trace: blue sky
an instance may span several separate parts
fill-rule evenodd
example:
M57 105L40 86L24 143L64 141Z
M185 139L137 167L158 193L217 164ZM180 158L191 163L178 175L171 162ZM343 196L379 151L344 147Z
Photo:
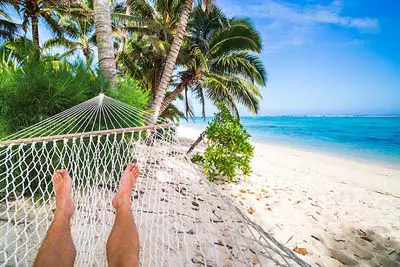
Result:
M262 34L264 48L261 56L268 72L268 85L262 89L263 98L259 115L362 114L400 114L400 17L398 11L400 7L400 1L390 0L381 1L363 0L315 1L311 0L293 1L267 0L216 0L217 4L230 16L247 17L251 18L257 30ZM208 104L208 114L212 114L215 110ZM245 110L241 109L242 115L250 115ZM194 106L199 110L198 104Z

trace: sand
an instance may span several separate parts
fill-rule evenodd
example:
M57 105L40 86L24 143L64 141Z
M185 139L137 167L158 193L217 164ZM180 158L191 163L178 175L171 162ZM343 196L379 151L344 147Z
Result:
M372 163L362 162L352 159L272 144L254 143L255 153L252 163L253 172L246 182L219 185L218 188L226 195L230 195L235 204L247 213L249 218L290 249L300 248L307 252L305 256L299 254L302 259L314 266L341 266L345 265L364 266L400 266L400 169ZM201 133L198 129L180 126L178 134L184 138L194 139Z

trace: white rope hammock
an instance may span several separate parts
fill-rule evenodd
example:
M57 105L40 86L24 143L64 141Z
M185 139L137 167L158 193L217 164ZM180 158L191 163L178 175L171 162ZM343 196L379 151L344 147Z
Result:
M111 199L115 194L121 173L127 163L137 162L142 170L132 197L132 207L139 234L141 247L140 262L142 266L308 266L291 251L283 246L245 216L209 182L201 176L198 170L186 157L175 135L176 129L175 124L160 120L157 124L149 125L149 114L133 107L101 94L96 97L14 134L0 141L0 266L31 266L53 217L55 202L51 179L54 170L67 167L73 179L73 198L76 208L72 223L72 236L77 249L76 266L106 266L105 245L114 220L114 211L111 205Z

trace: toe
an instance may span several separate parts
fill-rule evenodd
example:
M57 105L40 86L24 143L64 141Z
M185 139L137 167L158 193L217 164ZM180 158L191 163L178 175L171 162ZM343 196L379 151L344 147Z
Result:
M129 172L132 172L134 168L134 165L130 163L131 164L128 164L127 168Z
M139 174L139 170L140 169L136 168L133 173L134 177L136 178Z
M53 176L53 180L56 184L60 182L62 178L60 173L58 169L54 174Z
M133 177L134 181L136 181L138 176L139 176L139 168L136 164L133 170Z
M60 171L63 177L63 178L67 178L69 175L68 171L65 169L64 169Z

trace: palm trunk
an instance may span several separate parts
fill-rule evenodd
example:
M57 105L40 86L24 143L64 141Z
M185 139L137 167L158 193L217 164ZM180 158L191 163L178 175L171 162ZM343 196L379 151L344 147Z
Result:
M35 50L35 54L36 52L38 57L40 54L39 34L38 19L38 17L37 16L33 16L31 19L31 29L33 45Z
M153 76L152 86L151 95L151 100L153 101L155 97L155 93L157 89L159 84L160 68L162 63L161 60L157 59L154 63ZM162 113L161 111L160 114Z
M176 34L174 38L166 61L161 79L159 86L155 92L155 96L150 106L153 112L151 119L153 124L156 121L160 113L161 105L164 99L175 65L183 40L184 36L186 32L186 27L189 19L189 15L192 9L193 0L185 0L183 10L180 18L179 23Z
M110 6L109 0L95 0L93 4L94 6L94 17L96 28L96 38L98 50L98 57L100 68L101 73L107 78L108 78L113 86L116 82L116 65L115 61L113 40L112 33L111 21Z
M168 97L166 97L162 103L160 110L160 114L162 114L175 99L184 91L185 87L183 83L180 83L176 88L176 89L169 94Z
M197 139L191 146L187 152L185 153L188 155L192 152L197 145L203 140L206 134L206 133L204 130Z

